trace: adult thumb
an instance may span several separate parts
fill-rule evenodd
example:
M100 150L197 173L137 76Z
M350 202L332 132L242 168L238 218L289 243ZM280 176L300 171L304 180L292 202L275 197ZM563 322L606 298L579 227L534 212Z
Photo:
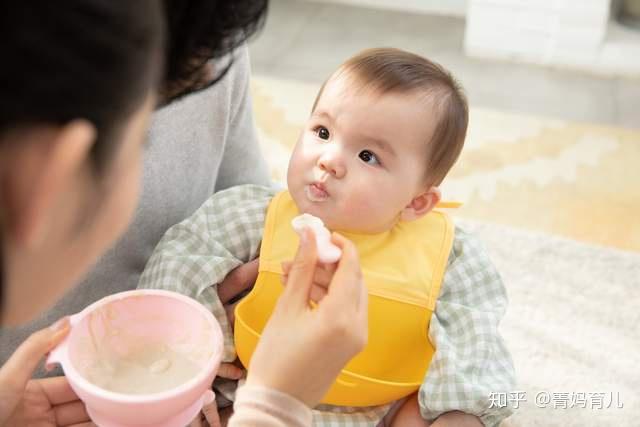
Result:
M42 358L65 338L70 329L69 318L65 317L47 328L45 328L34 333L21 344L5 364L0 369L0 386L6 390L9 389L17 394L21 394L26 386L26 384L31 378L34 371Z

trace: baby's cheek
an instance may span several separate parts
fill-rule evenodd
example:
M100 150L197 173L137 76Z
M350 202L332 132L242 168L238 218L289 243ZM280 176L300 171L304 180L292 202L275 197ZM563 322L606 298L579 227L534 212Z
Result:
M287 176L289 187L294 186L300 185L304 178L304 174L305 162L304 156L299 152L294 152L289 164Z
M383 201L377 198L363 195L357 195L350 198L347 204L345 213L349 218L353 218L359 221L368 222L378 216L380 211L380 207Z

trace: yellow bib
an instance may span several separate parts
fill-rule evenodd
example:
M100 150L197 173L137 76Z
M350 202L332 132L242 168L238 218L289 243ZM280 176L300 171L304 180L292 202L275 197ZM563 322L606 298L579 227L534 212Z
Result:
M401 221L389 231L374 235L342 233L357 246L364 278L369 292L369 336L366 348L349 362L324 398L323 403L345 406L368 406L388 403L413 393L422 383L435 349L428 339L429 324L439 292L453 240L453 225L449 216L435 209L423 218L409 222ZM235 312L235 343L240 360L247 367L262 331L283 289L280 279L282 262L294 259L298 244L298 237L291 225L291 219L300 214L288 192L284 191L275 196L268 208L260 256L258 278L254 288L238 305Z

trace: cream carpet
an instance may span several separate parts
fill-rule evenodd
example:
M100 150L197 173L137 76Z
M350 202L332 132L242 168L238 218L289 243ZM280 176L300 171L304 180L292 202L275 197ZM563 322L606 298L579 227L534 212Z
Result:
M490 250L493 259L504 278L510 296L510 307L501 329L512 351L518 375L518 391L526 392L526 400L509 423L515 426L640 426L640 369L637 365L640 349L640 158L640 132L476 109L472 109L469 135L463 155L442 189L445 197L466 203L456 214L460 223L478 233ZM289 154L307 117L318 87L314 85L264 77L255 77L252 86L257 122L264 151L270 163L274 179L284 182ZM601 403L611 408L591 409ZM535 397L539 392L542 403L536 404Z
M501 330L512 352L518 376L518 389L526 392L527 400L512 418L511 424L517 426L640 426L640 371L639 362L640 342L640 254L586 244L537 232L524 231L505 226L466 220L463 224L473 230L483 239L507 286L510 302ZM550 392L547 408L539 408L534 399L539 392ZM613 400L609 409L590 409L601 398L592 393L605 393L603 407ZM573 409L563 409L562 404L571 398L575 399ZM583 406L578 393L584 393L587 402ZM624 408L617 408L619 400Z

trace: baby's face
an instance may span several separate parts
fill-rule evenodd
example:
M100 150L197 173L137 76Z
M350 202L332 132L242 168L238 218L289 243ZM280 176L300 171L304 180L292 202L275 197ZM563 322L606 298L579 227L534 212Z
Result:
M417 194L426 190L425 177L427 158L427 146L435 125L430 118L435 116L415 95L389 93L383 95L361 88L354 80L342 74L328 81L312 115L306 125L290 159L287 179L289 190L300 211L320 217L330 229L374 233L390 229L398 219L401 212Z

